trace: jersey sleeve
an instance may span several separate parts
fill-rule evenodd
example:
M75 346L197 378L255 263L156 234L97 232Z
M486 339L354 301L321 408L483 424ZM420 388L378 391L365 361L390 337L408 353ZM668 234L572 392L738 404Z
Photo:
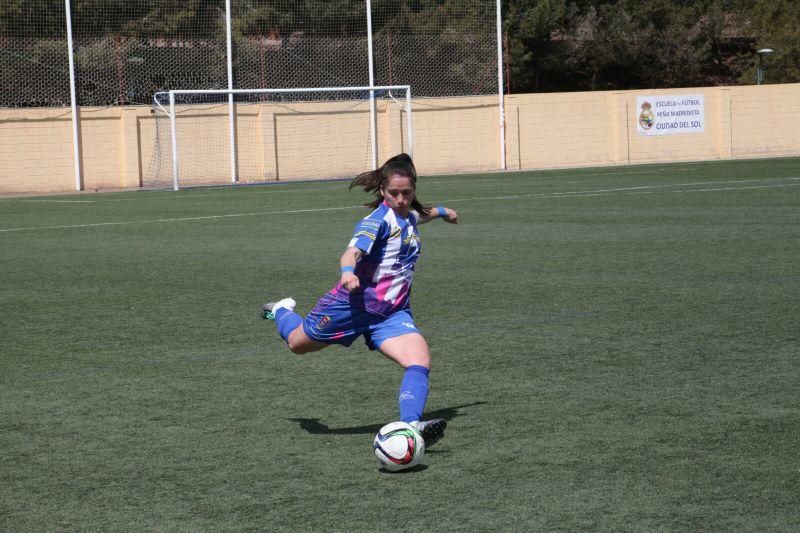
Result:
M348 247L355 247L361 250L366 254L370 252L374 244L383 232L383 221L367 217L361 220L356 224L353 235Z

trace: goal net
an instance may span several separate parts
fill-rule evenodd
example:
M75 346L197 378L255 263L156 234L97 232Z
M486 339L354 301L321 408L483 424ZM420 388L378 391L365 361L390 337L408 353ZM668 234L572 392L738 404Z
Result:
M154 97L155 131L156 141L144 185L148 188L178 188L267 182L282 180L303 180L350 177L377 166L378 161L400 152L413 153L413 137L410 86L398 86L232 90L177 90L156 93Z

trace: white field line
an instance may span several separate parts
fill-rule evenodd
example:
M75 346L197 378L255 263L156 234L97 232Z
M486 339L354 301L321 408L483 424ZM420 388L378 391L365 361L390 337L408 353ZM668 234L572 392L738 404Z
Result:
M22 202L26 202L49 203L95 203L95 200L61 200L39 199L35 199L27 200L23 199Z
M162 223L205 220L259 216L320 212L325 212L361 208L365 206L353 206L311 209L305 209L278 211L251 213L241 213L192 217L129 221L109 222L53 226L32 227L0 229L0 233L4 233L20 231L48 230L57 229L84 228L110 226L142 224Z
M158 199L170 199L189 200L197 198L238 195L238 191L218 191L213 192L179 195L172 192L167 194L151 195L144 193L141 197L129 198L103 198L96 200L66 200L34 199L18 199L22 202L37 203L100 203L123 202L142 201ZM256 189L257 185L248 194L288 193L329 190L338 190L342 187L328 187L293 189L281 189L279 184L266 184L260 189ZM583 174L578 177L585 178L609 175L633 175L664 172L662 169L621 173L617 172L608 172ZM489 179L463 179L458 183L465 184L505 181L509 178L493 178ZM556 176L514 176L514 180L525 179L563 179ZM450 184L450 181L433 181L425 183L429 185ZM580 182L569 182L574 184Z
M730 188L714 188L698 189L694 189L671 191L675 193L698 192L708 192L728 190L760 189L782 187L800 185L797 183L788 183L786 184L780 184L757 186L753 186Z
M46 226L0 229L0 233L7 233L25 231L82 228L127 225L195 221L258 216L283 215L306 213L327 212L363 208L363 205L352 206L258 212L250 213L240 213L191 217L94 223L54 226ZM727 183L731 184L758 181L774 181L772 180L732 180L725 182L701 182L666 185L655 185L581 191L572 191L549 193L538 193L514 195L475 197L456 199L442 200L441 203L456 203L478 201L488 201L513 200L531 198L571 198L610 195L614 193L630 194L644 194L659 192L665 188L672 187ZM767 185L739 187L725 187L701 189L683 189L665 192L676 193L710 192L775 188L800 185L800 177L776 178L797 181L793 183L773 184ZM659 189L659 191L644 191L644 189Z
M621 176L627 176L643 174L662 173L665 169L659 169L655 170L638 171L620 172L596 172L583 174L579 174L574 176L550 175L540 175L522 176L512 173L499 178L471 179L465 179L458 182L460 183L480 183L504 181L539 179L537 180L554 179L561 180L565 179L584 178L588 178L600 176L614 175ZM450 184L450 181L432 181L425 184ZM686 169L675 169L678 170L688 170Z
M657 185L593 190L527 194L485 197L476 197L461 199L446 200L451 203L456 202L487 200L507 200L538 197L547 198L565 198L604 195L615 193L636 194L650 194L657 191L644 191L644 189L661 189L671 187L684 187L689 186L725 183L743 183L757 181L770 181L768 180L733 180L725 182L704 182L663 185ZM729 187L709 189L683 189L675 191L668 191L677 193L734 190L780 187L800 185L800 183L790 183L786 184L776 184L759 186L737 187ZM780 179L800 180L798 177Z
M182 195L172 192L164 194L153 195L143 192L141 196L126 198L99 198L95 200L79 200L29 199L16 199L17 201L31 203L73 203L82 204L144 201L151 200L191 200L197 198L203 198L235 195L240 193L222 185L220 190L203 193L197 192ZM539 175L521 176L510 174L504 177L480 179L460 179L459 184L464 185L505 181L515 181L535 179L539 180L554 179L559 180L613 175L622 176L632 176L643 174L662 173L664 169L621 172L597 172L567 176L543 176ZM283 189L280 183L275 184L255 185L247 194L298 193L331 190L340 190L341 186L292 189ZM751 179L747 180L702 182L681 184L671 184L651 187L668 187L723 183L737 183L771 181L762 179ZM450 185L453 181L426 181L424 185ZM582 181L568 181L567 184L578 184ZM796 178L773 178L770 180L789 179ZM341 182L345 180L337 179L332 181ZM685 168L674 170L689 170Z
M161 195L150 195L144 192L141 197L135 198L103 198L96 200L60 200L38 199L20 199L21 202L36 203L97 203L130 202L156 199L187 200L204 197L209 197L224 196L238 194L238 192L231 191L227 192L195 193L183 195L172 193ZM328 190L335 190L339 187L314 188L294 189L283 189L277 187L266 189L254 189L247 194L287 193L317 191Z
M21 202L38 203L106 203L117 202L138 201L154 199L167 199L190 200L195 198L223 196L229 196L238 193L228 192L218 192L214 193L199 193L184 195L172 193L166 195L152 196L147 195L137 198L107 199L93 200L61 200L39 199L22 199ZM281 193L329 190L338 190L338 186L328 188L295 189L283 190L278 189L264 190L253 190L249 194ZM718 181L714 182L702 182L683 184L673 184L646 186L641 188L671 187L678 186L715 184L721 182ZM464 184L505 181L503 178L491 179L465 180L459 184ZM721 183L738 183L767 181L762 179L752 179L748 180L728 181ZM434 181L426 185L441 184L449 184L452 182L446 182ZM586 177L610 174L612 173L601 173L588 175ZM572 193L563 193L566 194L580 194L580 191ZM581 182L568 182L571 184L576 184Z
M185 195L177 195L173 192L165 194L151 195L146 193L139 197L133 198L103 198L96 200L71 200L29 199L18 199L22 202L37 203L104 203L141 201L157 199L176 199L187 200L196 198L234 195L239 193L231 190L216 190L214 192L196 193ZM261 185L255 184L249 194L291 193L298 192L333 190L339 190L340 186L296 189L281 189L281 182ZM564 179L564 176L543 176L539 175L525 176L510 175L507 177L484 179L460 179L459 184L467 184L505 181L513 176L512 180L545 179ZM660 173L666 169L618 172L595 172L570 176L566 178L589 178L599 176L615 175L626 176L643 174ZM450 181L432 181L424 183L427 185L450 184ZM331 180L336 182L347 181L341 179ZM685 168L673 170L690 170ZM581 182L567 182L573 184ZM222 189L228 188L221 185Z

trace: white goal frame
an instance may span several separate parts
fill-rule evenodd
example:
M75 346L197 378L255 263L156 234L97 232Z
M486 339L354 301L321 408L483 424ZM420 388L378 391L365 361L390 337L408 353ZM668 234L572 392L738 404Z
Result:
M234 96L238 94L248 94L252 95L263 94L307 93L316 92L362 92L369 91L370 109L370 135L373 169L378 168L378 153L375 91L405 91L405 103L408 153L413 157L413 138L411 85L391 85L387 86L328 87L314 88L245 89L193 90L173 90L154 93L154 103L169 118L172 154L173 190L179 190L179 159L177 133L176 95L228 95L230 110L229 117L230 129L231 181L232 185L238 182L236 170L237 166L237 156L235 129ZM168 94L169 110L161 104L160 98Z

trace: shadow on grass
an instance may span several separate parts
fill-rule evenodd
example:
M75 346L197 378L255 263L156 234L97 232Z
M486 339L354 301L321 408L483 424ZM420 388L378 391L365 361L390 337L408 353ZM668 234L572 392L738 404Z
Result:
M402 475L407 474L424 471L428 469L428 466L424 464L419 464L414 467L397 471L391 471L384 468L379 468L378 471L383 475Z
M320 422L318 418L288 418L288 420L298 423L301 429L306 431L311 434L340 435L373 434L377 432L384 424L375 424L351 427L333 428ZM425 419L439 418L443 418L449 422L453 419L464 414L460 410L470 407L482 405L489 402L479 401L474 403L444 408L425 413Z

